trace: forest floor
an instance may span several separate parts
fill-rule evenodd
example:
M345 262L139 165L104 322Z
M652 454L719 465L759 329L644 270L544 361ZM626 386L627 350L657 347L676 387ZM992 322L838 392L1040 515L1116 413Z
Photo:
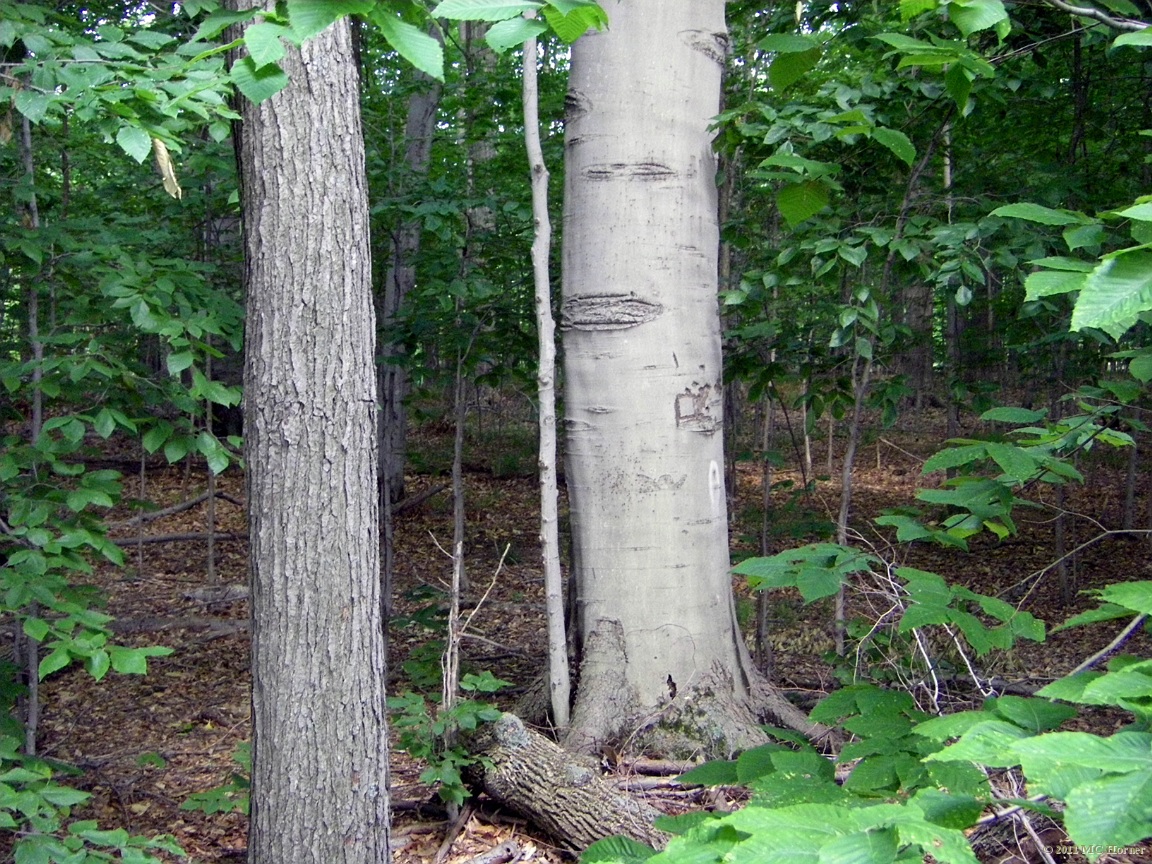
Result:
M123 642L136 645L161 644L175 649L171 656L152 659L148 676L116 676L97 683L76 668L54 676L42 685L41 754L79 767L75 783L94 796L76 815L139 834L173 834L194 862L238 862L246 856L246 817L235 813L207 813L180 809L189 796L225 784L237 766L232 756L249 735L247 601L209 592L206 542L168 539L134 545L135 528L122 532L129 564L125 569L101 568L92 580L105 590ZM538 549L536 459L531 429L510 424L501 429L491 418L470 441L466 485L468 519L467 564L477 605L463 649L467 669L486 670L523 688L533 680L546 656L543 588ZM1008 596L1052 625L1095 603L1080 592L1116 581L1148 577L1150 550L1142 538L1110 537L1075 554L1063 579L1053 570L1037 575L1055 559L1052 512L1030 509L1019 513L1020 533L1002 542L979 538L969 553L921 547L899 549L900 562L935 572L980 592ZM445 489L396 519L395 606L407 622L391 634L390 694L415 688L438 666L432 632L418 622L441 603L450 574L451 496ZM392 784L396 862L460 864L514 837L524 860L572 860L521 820L491 807L479 806L449 846L442 849L450 824L436 794L418 781L422 767L394 749ZM867 520L890 507L911 504L916 490L936 481L922 476L919 467L941 442L942 417L926 414L868 438L854 470L854 523L866 541L886 548ZM777 683L807 706L838 684L834 667L823 658L832 645L831 610L826 602L808 606L782 591L768 607ZM1058 632L1042 645L1023 644L983 669L984 674L1035 687L1058 677L1113 638L1120 624ZM839 502L839 480L822 478L806 496L795 467L774 471L772 550L821 539L817 526L832 519ZM1120 527L1124 502L1123 458L1105 453L1080 465L1089 482L1067 492L1064 509L1085 515L1068 520L1065 548L1072 549L1106 528ZM243 474L232 468L216 481L230 500L216 500L216 531L235 538L216 541L215 577L220 585L247 585ZM752 454L738 463L732 513L734 558L758 552L761 521L761 467ZM451 436L426 430L414 437L410 496L444 482ZM161 508L202 494L208 481L200 473L158 465L148 468L145 497ZM147 524L145 538L207 532L206 504ZM738 609L751 630L756 612L746 590L738 590ZM838 475L842 438L834 446L834 472L827 472L826 455L817 452L816 473ZM1139 491L1137 524L1143 526L1148 503ZM1147 636L1128 650L1147 654ZM1101 716L1092 721L1100 729L1117 719ZM659 788L648 794L663 807ZM111 519L134 515L125 507ZM1010 861L998 852L987 860Z

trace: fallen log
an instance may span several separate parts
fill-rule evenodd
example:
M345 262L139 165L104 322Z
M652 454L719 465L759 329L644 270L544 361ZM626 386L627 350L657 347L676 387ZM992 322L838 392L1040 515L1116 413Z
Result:
M485 760L469 769L467 781L495 800L522 815L566 847L579 850L602 838L619 834L659 848L666 844L667 836L653 827L652 822L662 813L651 806L617 790L601 776L592 762L569 753L544 736L528 729L515 715L505 713L495 722L484 726L468 742L471 751Z

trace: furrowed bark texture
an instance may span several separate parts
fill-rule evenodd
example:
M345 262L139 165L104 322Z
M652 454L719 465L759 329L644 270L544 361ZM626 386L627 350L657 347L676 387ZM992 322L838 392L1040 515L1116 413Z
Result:
M562 323L565 347L567 471L578 566L577 614L584 664L568 744L585 750L632 734L638 718L650 719L702 685L725 703L744 701L748 687L732 605L723 471L721 349L717 297L718 236L715 167L708 125L719 109L720 82L727 42L723 0L630 0L604 3L612 28L582 37L573 47L567 124ZM620 685L604 688L595 669L622 668ZM748 745L749 741L722 741L713 736L717 752Z
M513 714L504 714L498 721L486 727L469 743L473 750L490 760L491 766L475 766L471 779L493 798L517 811L569 848L582 849L599 839L619 834L659 847L665 844L667 837L651 825L662 814L650 806L616 790L602 778L593 766L573 759L572 755L541 735L528 729Z
M367 196L355 64L346 20L289 53L282 65L291 78L290 86L257 107L245 102L241 154L247 264L246 432L250 512L253 711L253 761L249 861L276 864L388 861L388 773L383 640L379 580L379 530L375 463L376 401Z

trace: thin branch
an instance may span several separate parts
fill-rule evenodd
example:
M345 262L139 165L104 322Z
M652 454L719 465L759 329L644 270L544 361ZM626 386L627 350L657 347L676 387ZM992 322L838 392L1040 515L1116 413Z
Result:
M1070 676L1087 670L1109 656L1120 648L1146 620L1148 616L1142 613L1135 616L1129 623L1108 645L1085 660L1070 672Z
M1092 7L1076 6L1063 0L1041 0L1046 4L1056 9L1073 15L1098 21L1113 29L1129 32L1137 32L1149 28L1149 23L1135 19L1112 16L1102 10Z

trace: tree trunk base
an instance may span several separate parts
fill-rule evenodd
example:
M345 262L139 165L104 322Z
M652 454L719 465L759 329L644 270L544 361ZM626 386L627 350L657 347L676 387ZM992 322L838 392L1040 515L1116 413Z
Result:
M542 735L530 730L513 714L504 714L499 720L482 728L469 744L472 752L488 761L469 768L467 781L497 801L524 816L567 848L583 849L600 838L621 834L659 848L666 843L666 836L651 825L661 813L650 806L619 792L604 780L591 760L573 756Z

